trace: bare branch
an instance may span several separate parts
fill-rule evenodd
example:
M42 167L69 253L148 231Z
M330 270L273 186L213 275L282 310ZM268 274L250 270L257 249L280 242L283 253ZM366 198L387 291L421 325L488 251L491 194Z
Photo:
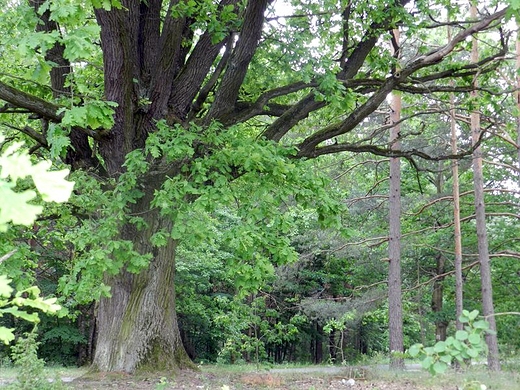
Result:
M28 126L26 126L22 128L15 126L5 122L1 122L0 125L2 125L11 129L18 131L27 135L34 140L38 142L41 146L45 147L49 147L46 139L43 134L42 134L38 132L34 129Z
M1 263L8 259L17 252L17 249L15 249L5 254L0 257L0 263Z

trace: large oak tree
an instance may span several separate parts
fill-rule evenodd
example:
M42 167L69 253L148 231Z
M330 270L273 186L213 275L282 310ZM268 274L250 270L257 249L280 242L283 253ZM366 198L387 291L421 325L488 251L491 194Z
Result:
M386 2L312 1L292 1L291 8L273 0L168 0L94 0L84 3L62 0L31 0L24 2L4 2L3 31L10 31L14 19L19 32L6 34L3 61L8 61L0 82L0 99L5 102L1 113L19 116L2 126L22 132L34 141L33 151L50 149L74 170L87 172L102 182L105 190L115 185L120 190L111 192L114 202L122 201L117 235L102 243L112 259L135 255L145 262L136 269L131 260L105 272L103 283L111 287L110 297L101 297L97 312L97 338L94 365L98 370L134 372L138 368L158 369L189 365L176 322L174 278L175 252L183 222L172 211L180 203L194 203L213 188L220 189L243 175L254 173L259 181L269 180L271 174L281 180L281 165L268 166L271 157L287 162L341 152L365 152L394 157L441 159L451 158L449 150L432 155L404 140L415 134L400 134L400 143L388 143L388 131L395 123L363 126L383 106L389 93L396 90L406 94L467 93L472 89L471 76L493 71L508 50L504 31L500 27L509 10L504 6L483 11L476 21L461 20L452 22L454 33L450 41L440 37L428 44L428 39L446 28L439 17L443 2L429 4L404 0ZM466 41L471 34L495 28L498 44L476 63L453 58L454 53L466 50ZM387 45L396 26L404 31L399 69ZM262 147L273 151L261 161L253 161ZM185 192L175 197L170 190L182 181ZM24 51L13 49L25 30ZM281 155L271 149L275 144L287 147ZM93 57L97 52L102 58L102 68L98 68ZM123 189L132 195L122 200L117 197ZM20 115L34 118L21 124ZM95 97L95 90L102 90L102 96ZM102 75L98 83L93 74ZM88 246L76 250L88 252ZM114 242L132 244L124 247Z

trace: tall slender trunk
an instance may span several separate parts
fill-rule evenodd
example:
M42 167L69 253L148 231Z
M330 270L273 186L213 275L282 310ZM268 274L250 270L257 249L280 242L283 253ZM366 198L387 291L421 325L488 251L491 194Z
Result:
M337 352L336 331L332 330L329 334L328 340L330 360L335 363L336 362L337 354Z
M518 183L520 186L520 72L520 55L520 23L517 23L518 30L517 34L516 49L516 68L517 72L516 81L517 90L515 93L517 109L518 110L517 117L517 139L516 143L517 151L517 160L519 172L518 175Z
M455 256L454 260L455 276L455 294L456 316L456 330L463 330L463 324L459 319L462 314L463 308L463 287L462 264L462 250L460 210L459 172L458 168L459 164L458 160L452 160L452 167L453 187L452 191L453 197L454 240L454 248ZM455 112L454 96L451 93L450 100L450 114L451 136L451 149L453 154L456 154L458 150L457 143L457 131Z
M444 286L444 277L438 275L443 275L445 271L445 259L442 253L437 253L435 257L436 257L436 278L433 285L432 298L431 306L434 313L441 313L443 308ZM436 326L435 333L435 337L437 341L442 341L446 340L448 323L445 319L441 318L435 318L435 325Z
M389 263L388 286L389 312L389 345L391 354L395 352L400 353L404 351L403 330L402 298L401 279L401 226L400 222L401 210L401 185L400 158L393 156L390 160L389 204ZM392 150L400 150L399 134L400 132L401 97L398 93L392 93L391 98L391 121L394 125L391 129L389 140ZM400 355L397 356L391 355L390 366L394 368L402 368L404 365L404 361ZM395 45L399 45L399 30L394 30ZM396 59L399 53L395 53Z
M461 231L460 208L459 168L459 160L455 159L451 161L452 167L452 178L453 210L454 232L454 260L455 282L456 330L463 330L464 325L460 320L463 309L463 286L462 263L462 236ZM450 112L451 148L452 154L457 154L458 150L457 141L457 127L455 105L455 98L453 92L450 95ZM451 42L452 36L451 26L447 26L447 40ZM454 85L454 81L450 81L450 85Z
M490 328L494 333L490 333L486 334L486 341L488 348L488 368L493 371L500 370L498 343L496 332L496 325L494 315L494 311L491 272L485 214L484 188L482 148L478 145L473 152L474 195L476 222L480 268L481 283L482 305L483 314L490 324ZM471 114L471 119L472 141L475 147L481 135L480 118L480 113L475 109ZM474 63L478 62L478 43L477 38L473 35L472 46L471 61ZM474 89L471 94L474 104L477 104L478 94L476 89L477 85L477 79L475 76L474 83ZM477 18L477 9L473 2L471 9L471 18Z
M437 314L435 321L436 330L435 331L435 337L437 341L445 341L447 334L447 328L449 323L442 315L444 299L444 286L445 276L443 276L445 272L445 256L440 252L435 253L435 263L436 261L435 274L436 278L433 284L431 307L433 312ZM438 165L438 170L435 182L437 197L442 195L444 187L444 177L443 172L444 162L439 160ZM435 220L434 229L436 230L439 224Z
M313 360L315 364L320 364L323 360L323 327L317 320L315 323L315 335L313 339Z

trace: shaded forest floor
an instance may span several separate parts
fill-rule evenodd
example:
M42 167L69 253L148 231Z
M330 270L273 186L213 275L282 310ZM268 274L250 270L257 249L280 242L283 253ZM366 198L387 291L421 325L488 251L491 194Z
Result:
M454 372L434 378L424 371L391 372L381 366L372 368L362 367L338 367L316 366L300 368L287 368L268 370L256 370L252 368L238 371L229 366L208 366L199 371L181 371L174 376L170 375L143 377L137 377L120 374L114 374L87 379L79 377L66 385L72 389L109 390L137 389L144 390L176 390L184 389L217 390L240 390L263 389L312 390L338 389L367 390L480 390L480 386L471 388L471 384L481 383L486 385L488 390L520 390L520 373L506 372L498 374L491 374L481 367L462 374Z
M254 366L210 365L201 367L201 371L181 371L173 375L169 373L144 376L134 376L118 373L100 374L95 377L86 377L84 369L55 368L48 371L48 378L62 377L65 389L84 390L130 390L134 389L145 390L242 390L263 389L272 390L323 390L328 389L363 390L481 390L480 384L485 384L487 390L520 390L520 370L510 367L499 373L489 373L484 366L472 367L463 373L453 371L434 377L422 370L416 364L407 366L407 371L390 371L386 365L377 365L358 367L318 366L294 367L279 366L268 369L258 368ZM0 389L15 381L16 373L14 368L0 369Z

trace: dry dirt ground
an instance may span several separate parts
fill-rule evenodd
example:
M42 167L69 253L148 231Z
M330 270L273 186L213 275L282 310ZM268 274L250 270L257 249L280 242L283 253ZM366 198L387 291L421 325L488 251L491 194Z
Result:
M123 375L102 376L89 379L77 378L67 385L74 389L106 390L110 389L119 390L127 389L152 390L175 390L179 389L202 390L240 390L263 389L314 390L336 389L355 390L423 390L432 389L432 387L425 387L418 385L411 379L398 378L382 380L369 377L373 376L364 369L345 368L341 370L329 370L307 370L303 369L269 372L232 373L220 372L203 372L183 371L172 377L139 378ZM457 390L456 385L444 389Z

